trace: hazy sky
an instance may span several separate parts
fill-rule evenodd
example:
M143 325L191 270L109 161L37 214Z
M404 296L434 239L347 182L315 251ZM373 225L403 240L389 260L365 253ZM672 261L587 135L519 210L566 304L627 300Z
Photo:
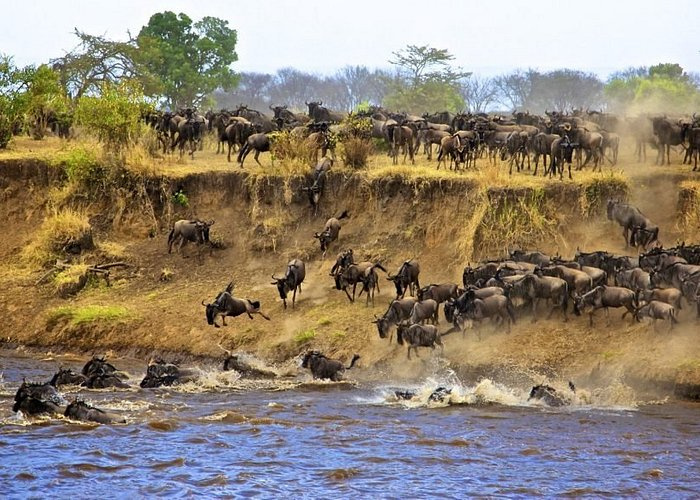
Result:
M541 0L511 1L404 0L400 2L376 0L315 1L233 0L113 0L109 1L87 0L9 0L0 17L0 52L14 56L16 65L37 64L62 55L77 44L72 32L75 27L92 34L103 34L112 39L125 39L127 30L135 36L153 13L168 10L185 13L195 20L207 15L226 19L238 32L238 61L233 67L239 71L275 72L279 68L291 66L301 70L328 74L346 65L388 68L391 53L409 44L447 48L455 57L455 64L466 70L490 76L518 68L548 70L564 67L596 72L604 78L612 71L633 66L647 66L661 62L677 62L688 71L700 72L700 25L697 21L697 2L690 0L647 1L641 0L590 0L577 2Z

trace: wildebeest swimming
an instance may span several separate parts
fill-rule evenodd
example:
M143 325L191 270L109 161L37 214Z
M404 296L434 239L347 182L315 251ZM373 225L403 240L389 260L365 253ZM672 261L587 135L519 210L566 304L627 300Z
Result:
M337 382L341 380L344 372L352 368L360 357L357 353L354 355L350 363L346 368L340 361L328 358L320 352L315 350L306 353L302 362L302 367L310 370L314 379L326 379Z
M576 391L574 384L569 381L568 386L572 394L568 395L559 392L554 388L548 385L542 384L533 386L529 394L528 401L533 400L540 401L549 406L556 407L572 404L572 396Z

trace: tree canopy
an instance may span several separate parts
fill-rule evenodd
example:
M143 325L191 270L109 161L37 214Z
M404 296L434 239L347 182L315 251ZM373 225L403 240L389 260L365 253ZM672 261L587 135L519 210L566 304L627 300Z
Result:
M236 31L228 27L228 21L213 17L206 17L195 23L184 13L176 14L170 11L152 15L147 25L141 29L136 39L138 49L137 62L151 74L157 77L160 83L159 94L163 96L166 103L172 108L197 104L208 94L217 88L229 89L236 85L238 78L230 66L238 59L235 49L237 38Z

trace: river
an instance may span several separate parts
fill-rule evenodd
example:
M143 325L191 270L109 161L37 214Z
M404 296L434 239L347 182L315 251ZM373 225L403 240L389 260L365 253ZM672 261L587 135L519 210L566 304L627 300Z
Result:
M11 412L12 398L23 377L37 381L48 380L59 365L81 368L84 358L52 356L46 359L3 349L0 353L0 489L3 498L60 496L127 498L146 496L326 497L399 498L461 498L472 495L520 497L569 495L679 498L700 496L697 474L700 461L700 405L674 401L634 401L634 394L622 387L580 393L572 406L552 408L527 400L528 388L510 388L486 379L474 385L464 384L450 374L408 384L314 382L304 376L277 381L246 381L234 373L203 367L200 382L169 389L93 390L62 388L67 401L77 396L98 407L118 412L127 418L127 424L105 425L73 422L62 417L25 417ZM135 374L129 382L136 387L144 370L140 361L112 358L113 364ZM426 398L438 384L452 387L451 403L429 403ZM393 395L397 388L416 390L416 399L399 402Z

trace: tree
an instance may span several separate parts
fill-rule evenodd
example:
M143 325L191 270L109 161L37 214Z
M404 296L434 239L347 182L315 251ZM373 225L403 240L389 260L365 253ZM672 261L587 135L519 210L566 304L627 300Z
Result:
M469 110L475 113L487 111L497 100L498 94L498 89L493 78L483 78L473 75L464 80L461 86L461 94Z
M108 150L118 153L132 145L138 135L141 125L141 117L144 110L148 108L140 84L134 80L124 80L119 83L104 83L100 89L99 96L85 95L79 99L75 115L76 121L95 134Z
M60 83L59 74L46 65L42 65L37 68L30 66L23 69L18 77L26 91L17 94L16 98L17 108L23 111L30 125L33 138L38 140L43 139L50 119L64 113L69 110L69 102Z
M136 60L137 46L133 39L126 42L111 41L102 36L94 36L75 29L74 33L79 40L79 45L64 56L50 61L51 66L60 76L61 83L67 95L76 100L88 93L98 93L105 83L116 83L124 79L138 78L142 85L156 92L159 88L159 82L143 67L139 66Z
M238 59L235 49L237 41L237 32L229 28L227 21L213 17L206 17L195 23L184 13L177 15L170 11L152 15L148 24L143 27L136 38L138 61L149 73L157 76L160 81L160 94L171 108L196 105L208 94L217 88L230 89L237 84L238 78L230 66Z
M634 114L642 112L661 113L681 113L686 112L690 109L696 109L700 104L700 92L697 81L686 73L680 65L673 63L662 63L649 67L633 68L612 74L604 88L605 95L612 110Z
M395 59L388 61L397 67L397 73L387 80L387 84L389 91L384 100L385 105L394 109L407 110L418 113L431 112L438 110L458 111L464 107L464 101L459 92L459 81L471 74L451 67L449 62L455 58L445 49L437 49L427 46L408 45L405 49L393 53Z

